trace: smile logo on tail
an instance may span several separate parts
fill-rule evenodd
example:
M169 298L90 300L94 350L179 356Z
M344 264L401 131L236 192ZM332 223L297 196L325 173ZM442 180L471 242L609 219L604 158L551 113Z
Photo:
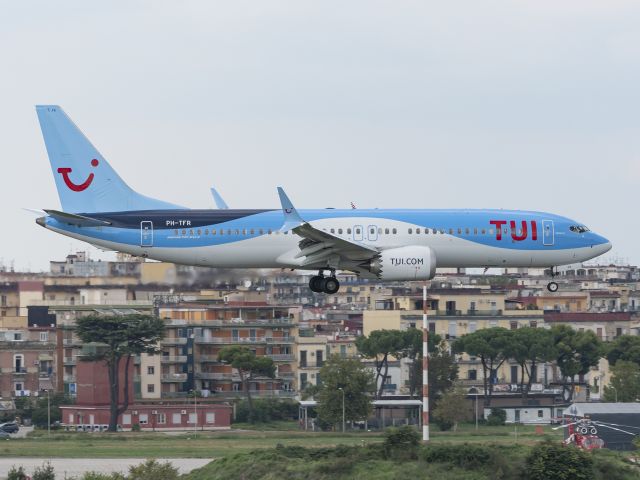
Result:
M86 190L91 184L94 178L94 174L90 173L86 180L80 184L75 184L69 177L69 173L72 173L72 168L66 167L58 168L57 172L61 174L65 183L69 189L76 192L80 192ZM99 161L96 159L92 159L91 164L94 168L99 165Z

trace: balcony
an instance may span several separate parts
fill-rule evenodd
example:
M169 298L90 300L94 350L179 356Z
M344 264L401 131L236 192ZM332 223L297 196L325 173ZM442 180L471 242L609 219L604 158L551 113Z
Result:
M71 366L76 365L76 358L74 357L65 357L64 360L64 365L67 366Z
M266 337L266 342L272 344L291 344L295 343L295 337L291 336L286 336L288 337Z
M165 364L178 363L185 363L187 360L187 356L183 355L179 355L181 356L162 356L161 359L161 363Z
M75 375L64 375L63 379L64 381L64 383L76 383L76 379Z
M16 375L23 375L27 373L27 371L26 367L15 367L13 372L15 376Z
M198 379L211 380L230 380L236 377L239 381L239 376L235 375L230 372L196 372L194 376Z
M224 320L205 320L198 323L198 326L230 327L243 326L268 326L272 325L279 326L287 325L285 326L293 325L296 323L295 319L291 319L286 317L281 318L263 319L242 319L240 318ZM174 324L176 320L172 320L172 324Z
M164 338L161 342L161 344L166 345L185 345L187 342L187 338L183 337L167 337L169 338Z
M200 344L258 344L265 343L267 340L263 337L215 337L195 336L195 343Z
M162 374L161 378L162 382L169 383L182 383L186 381L187 379L187 374L185 373L172 373L168 374Z
M218 356L216 355L199 355L197 358L198 361L203 362L218 362Z
M283 372L281 371L279 372L278 372L276 376L277 378L286 379L291 379L295 378L295 373L290 371Z
M295 356L291 354L267 354L266 356L272 359L273 361L278 362L290 362L295 361Z
M294 398L298 393L294 391L284 390L251 390L250 392L252 397L257 398ZM220 392L218 391L212 394L214 398L234 398L247 396L245 391L226 391Z

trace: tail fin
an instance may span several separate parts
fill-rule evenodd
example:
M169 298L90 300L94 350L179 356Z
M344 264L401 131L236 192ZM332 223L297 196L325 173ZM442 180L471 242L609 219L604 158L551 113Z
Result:
M38 105L36 109L63 211L77 213L184 208L169 203L147 197L137 193L127 185L60 107L53 105Z

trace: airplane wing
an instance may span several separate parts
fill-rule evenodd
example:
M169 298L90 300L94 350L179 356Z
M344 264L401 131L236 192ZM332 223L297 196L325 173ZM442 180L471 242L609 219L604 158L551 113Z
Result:
M61 222L81 227L86 227L107 226L112 224L109 222L89 217L55 210L49 210L45 209L44 212L45 212L52 217Z
M299 259L304 257L299 266L310 269L321 268L337 268L354 271L364 277L377 278L375 274L371 274L365 266L379 254L378 250L367 245L353 242L318 229L302 219L282 188L278 186L278 190L284 216L284 223L281 229L282 232L291 231L302 238L298 245L299 251L294 258Z
M229 207L217 190L213 187L210 188L211 192L215 202L218 209L229 209Z

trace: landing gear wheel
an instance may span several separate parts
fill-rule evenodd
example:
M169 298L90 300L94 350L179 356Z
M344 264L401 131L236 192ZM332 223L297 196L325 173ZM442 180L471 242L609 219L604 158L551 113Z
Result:
M549 282L547 286L548 291L554 293L558 291L559 287L559 285L555 282Z
M335 277L329 277L324 279L323 291L327 294L334 294L338 292L340 285L338 281Z
M317 275L311 278L309 282L309 287L313 292L318 293L322 293L324 290L324 282L325 278L323 276Z

